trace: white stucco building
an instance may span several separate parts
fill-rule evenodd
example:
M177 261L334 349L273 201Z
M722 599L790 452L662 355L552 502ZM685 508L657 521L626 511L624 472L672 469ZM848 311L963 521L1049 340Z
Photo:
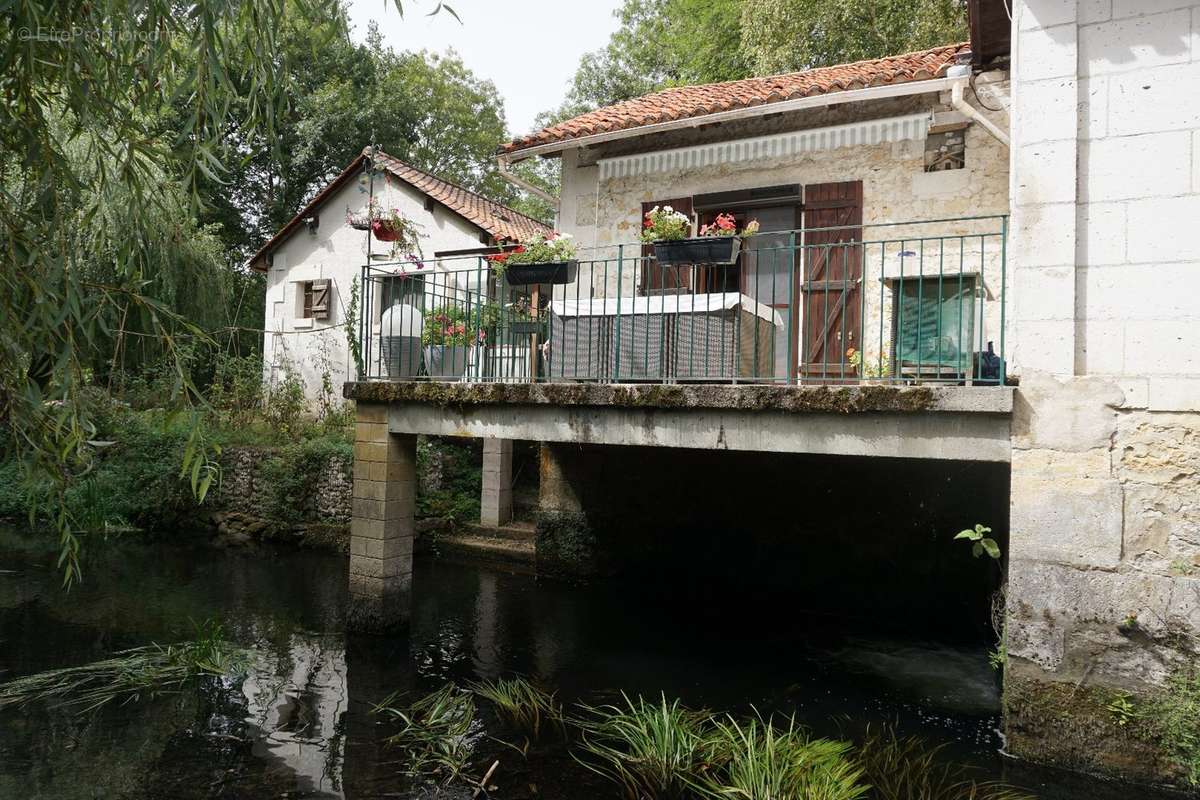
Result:
M503 242L523 240L549 230L543 224L501 204L368 148L322 190L251 258L250 267L267 273L264 331L264 379L275 383L287 369L302 378L310 402L320 394L324 377L328 373L334 396L339 398L343 382L354 379L354 365L344 328L351 291L366 264L412 276L442 292L447 285L477 291L478 275L468 269L456 275L453 255L484 250ZM371 196L385 213L393 211L416 224L421 233L419 266L404 253L391 254L388 243L373 240L371 232L352 228L348 216L366 217ZM378 340L378 324L386 298L376 296L360 316L369 315Z

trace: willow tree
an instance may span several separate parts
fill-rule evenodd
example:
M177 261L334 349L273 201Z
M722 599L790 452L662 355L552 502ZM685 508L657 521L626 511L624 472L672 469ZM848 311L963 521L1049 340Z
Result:
M38 512L54 521L61 542L61 562L67 583L78 577L79 538L65 502L65 491L89 468L93 427L81 395L98 352L133 329L172 358L182 334L203 342L205 334L196 324L148 293L147 288L180 275L181 260L196 265L179 244L196 233L190 226L171 224L199 212L201 181L225 181L228 165L248 156L225 145L229 131L258 132L270 143L289 90L278 38L290 17L320 21L334 17L326 0L43 0L13 0L0 11L0 207L0 421L29 474L53 487ZM199 427L195 426L181 466L201 498L213 473ZM176 360L174 401L183 409L197 398L184 366Z

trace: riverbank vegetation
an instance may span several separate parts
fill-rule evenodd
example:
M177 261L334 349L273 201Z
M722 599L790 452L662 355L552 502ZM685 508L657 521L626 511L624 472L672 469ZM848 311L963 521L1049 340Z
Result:
M619 794L631 800L889 800L1031 800L1031 795L1006 785L976 780L968 769L943 759L940 748L915 737L900 737L890 726L871 727L856 741L815 737L790 716L766 715L754 711L747 717L686 708L678 699L623 696L621 703L593 706L581 703L564 712L550 694L521 678L477 683L464 690L448 685L406 704L395 694L376 707L376 713L400 727L388 740L403 752L406 774L445 785L457 781L478 787L481 782L469 776L491 760L476 760L475 745L483 736L475 718L474 694L494 706L498 716L513 730L529 734L552 719L565 735L559 742L580 764L608 781ZM521 754L529 749L513 746Z

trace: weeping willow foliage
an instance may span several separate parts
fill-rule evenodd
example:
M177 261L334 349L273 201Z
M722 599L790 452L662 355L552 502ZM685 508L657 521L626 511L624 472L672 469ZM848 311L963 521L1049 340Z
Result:
M275 120L289 99L280 38L285 20L338 20L332 0L202 0L184 5L167 0L13 0L0 17L0 424L8 427L15 452L28 471L53 485L39 512L54 521L61 543L60 561L67 583L79 577L79 541L63 496L89 470L92 424L80 395L99 364L143 350L174 362L176 404L187 409L197 396L180 354L182 341L201 347L212 342L204 329L228 299L208 277L214 259L209 241L190 221L201 208L200 183L224 180L227 165L246 155L228 150L226 133L233 130L275 142ZM194 426L181 471L198 491L213 467L200 427ZM340 24L330 35L346 36Z

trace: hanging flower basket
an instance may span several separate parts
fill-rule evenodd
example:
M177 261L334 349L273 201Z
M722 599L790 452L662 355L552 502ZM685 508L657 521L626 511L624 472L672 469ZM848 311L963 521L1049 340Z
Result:
M730 265L736 263L740 251L741 237L735 236L709 236L704 237L654 242L655 257L660 265Z
M356 230L365 231L370 230L372 226L372 221L369 215L359 215L347 214L347 221L351 228Z
M571 259L566 261L533 263L508 263L505 268L504 275L509 285L513 286L537 284L565 284L573 282L577 276L578 260Z
M380 241L389 242L394 242L398 240L401 234L400 229L389 220L383 219L373 219L370 224L371 229L376 239Z

